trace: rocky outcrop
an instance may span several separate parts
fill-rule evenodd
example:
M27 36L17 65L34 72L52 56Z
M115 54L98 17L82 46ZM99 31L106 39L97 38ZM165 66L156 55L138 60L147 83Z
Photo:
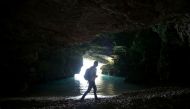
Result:
M113 48L113 53L118 56L113 65L106 65L103 70L106 74L110 74L107 72L114 71L110 69L115 69L113 75L123 75L126 77L126 81L130 82L143 83L173 83L183 85L188 85L189 81L188 77L190 57L189 34L189 24L187 20L188 16L186 16L181 19L173 19L173 22L164 22L143 30L128 32L117 33L112 35L113 40L115 44Z
M161 45L160 56L158 66L158 71L160 75L160 79L165 81L169 80L170 81L175 81L176 83L180 83L187 84L189 80L188 77L189 68L190 60L190 55L189 36L190 38L189 31L189 16L184 16L183 18L173 20L176 22L172 22L167 24L157 25L156 30L158 31L156 31L159 35L160 36L162 41ZM163 29L158 29L161 28Z

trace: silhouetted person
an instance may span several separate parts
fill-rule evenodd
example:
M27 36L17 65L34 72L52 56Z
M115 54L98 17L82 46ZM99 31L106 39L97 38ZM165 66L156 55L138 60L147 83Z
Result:
M96 93L97 89L95 82L96 76L97 78L96 72L96 68L98 65L98 61L95 61L93 67L92 65L89 69L91 70L87 73L89 73L88 85L89 83L87 91L84 93L81 99L81 101L83 101L85 97L91 90L93 87L94 92L95 100L99 100Z

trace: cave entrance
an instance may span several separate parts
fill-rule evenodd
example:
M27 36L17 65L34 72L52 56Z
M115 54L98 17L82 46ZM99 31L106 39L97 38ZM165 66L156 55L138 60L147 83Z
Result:
M102 74L102 68L103 66L108 64L109 63L104 63L100 61L97 67L97 74L98 76L95 81L96 82L97 90L98 90L97 93L98 97L111 97L117 95L121 93L125 90L132 90L142 88L136 85L123 82L125 78L121 77L105 75L106 74ZM75 74L74 77L75 82L77 85L77 91L79 88L80 92L80 95L71 97L70 98L78 99L81 98L81 94L82 94L86 91L88 87L88 83L84 78L84 74L87 68L88 68L93 65L94 61L97 60L98 60L96 56L96 59L89 58L89 56L85 55L83 57L83 65L79 74ZM85 98L94 98L94 95L92 90Z
M82 66L80 71L79 74L75 74L74 78L76 79L74 80L78 80L80 83L81 87L85 86L86 84L87 86L87 82L84 78L84 76L86 69L87 69L92 66L95 60L88 58L84 56L83 59L83 66ZM96 82L99 82L101 80L99 79L102 74L101 75L102 72L101 67L106 64L99 62L97 68L97 72L98 78L97 76Z

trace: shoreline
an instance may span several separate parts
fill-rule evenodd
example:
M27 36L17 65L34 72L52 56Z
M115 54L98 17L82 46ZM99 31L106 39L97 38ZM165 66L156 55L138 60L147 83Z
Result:
M132 91L128 91L120 95L114 97L104 98L100 98L100 101L96 101L93 99L85 99L82 103L78 100L74 99L68 99L64 97L34 97L18 98L14 98L4 99L0 98L0 109L18 109L22 108L27 109L47 109L55 109L53 108L60 109L87 109L85 108L92 109L119 109L128 108L130 109L139 108L143 109L152 108L156 109L161 108L176 109L183 108L187 109L190 108L190 88L167 87L166 87L158 87L154 88L147 89Z

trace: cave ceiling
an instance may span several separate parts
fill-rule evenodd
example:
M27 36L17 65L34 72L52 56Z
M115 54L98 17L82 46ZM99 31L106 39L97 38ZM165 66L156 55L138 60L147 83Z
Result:
M187 0L24 0L19 0L15 1L9 0L1 4L1 12L5 13L1 19L3 34L3 36L8 37L12 37L8 39L11 39L25 41L45 41L58 44L63 44L80 43L92 39L96 34L104 32L117 32L135 30L135 29L144 28L176 16L182 15L189 14L188 4Z

